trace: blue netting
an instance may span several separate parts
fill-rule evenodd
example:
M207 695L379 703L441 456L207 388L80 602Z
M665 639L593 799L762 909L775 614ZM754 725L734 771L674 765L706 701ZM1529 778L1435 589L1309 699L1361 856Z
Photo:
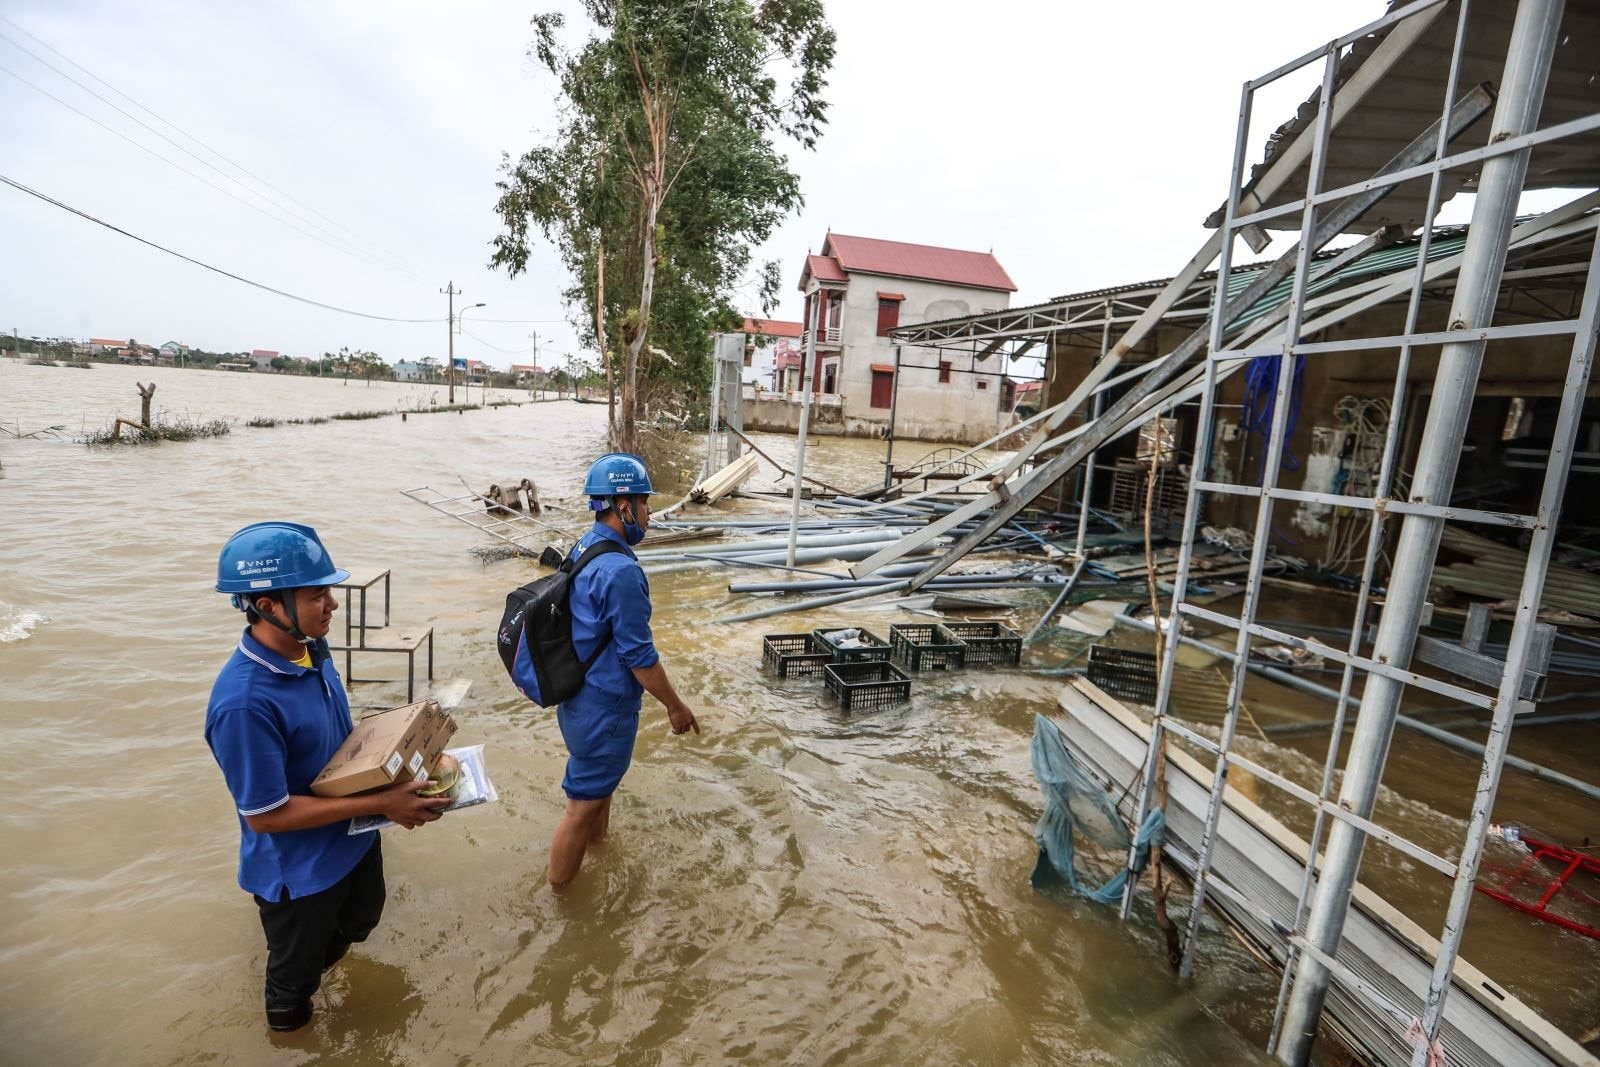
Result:
M1266 455L1276 401L1281 355L1252 357L1246 369L1246 388L1241 419L1244 430L1261 436L1261 455L1258 459L1258 485L1264 480ZM1280 466L1292 471L1300 470L1300 463L1287 446L1296 429L1304 392L1304 360L1296 360L1288 392L1288 405L1283 436L1284 444Z
M1135 836L1138 857L1131 873L1126 867L1097 889L1084 885L1076 875L1074 859L1074 832L1082 834L1088 841L1126 856L1130 845L1128 834L1109 796L1069 752L1058 727L1044 716L1037 716L1031 750L1032 767L1045 796L1045 808L1034 834L1042 852L1031 879L1036 888L1056 877L1077 893L1102 904L1119 900L1130 873L1137 876L1146 864L1152 845L1159 849L1164 828L1163 812L1152 809Z

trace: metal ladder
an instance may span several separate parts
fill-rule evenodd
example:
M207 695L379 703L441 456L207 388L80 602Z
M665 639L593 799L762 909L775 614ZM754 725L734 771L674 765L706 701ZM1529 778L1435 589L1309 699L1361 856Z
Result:
M1304 1063L1330 978L1349 996L1364 998L1380 1016L1395 1010L1337 959L1340 934L1365 839L1374 836L1453 882L1423 1009L1411 1025L1412 1063L1425 1064L1436 1043L1515 716L1534 710L1529 678L1538 675L1537 649L1550 647L1535 622L1594 354L1600 289L1600 242L1589 262L1579 314L1559 322L1491 326L1493 302L1508 250L1547 231L1593 232L1594 195L1512 227L1530 149L1561 137L1593 136L1600 116L1539 130L1514 116L1538 115L1561 9L1560 0L1522 0L1511 37L1489 146L1450 155L1450 125L1458 105L1455 85L1468 32L1469 4L1461 3L1438 131L1425 158L1412 158L1365 182L1330 190L1323 189L1341 56L1358 41L1414 17L1439 17L1438 3L1397 4L1388 15L1244 85L1225 212L1193 470L1150 744L1145 760L1137 826L1153 802L1158 752L1173 733L1216 759L1204 831L1192 872L1194 893L1180 971L1192 974L1204 899L1213 890L1248 908L1248 896L1214 877L1211 862L1229 769L1239 767L1314 809L1310 857L1299 893L1293 929L1284 933L1287 957L1268 1047L1287 1063ZM1430 181L1426 219L1436 218L1445 171L1484 161L1472 227L1462 255L1429 264L1430 229L1425 229L1410 283L1405 326L1401 335L1304 342L1326 323L1310 314L1309 283L1326 216L1357 195L1425 176ZM1534 514L1520 515L1453 507L1448 502L1465 421L1449 422L1470 405L1485 348L1509 338L1571 335L1571 352L1551 454ZM1435 693L1493 714L1459 861L1452 861L1371 821L1372 808L1400 697L1407 686ZM1396 369L1379 473L1371 496L1283 489L1277 481L1285 444L1289 389L1297 362L1379 349L1396 353ZM1482 689L1408 670L1420 617L1443 521L1529 531L1531 541L1509 644L1503 662L1464 649ZM1274 503L1282 500L1352 509L1367 516L1367 551L1348 640L1342 647L1289 634L1256 621ZM1308 789L1233 751L1251 644L1257 638L1307 648L1343 668L1319 789ZM1244 171L1254 93L1321 58L1324 66L1304 198L1269 210L1247 200ZM1287 312L1274 339L1228 345L1225 315L1234 239L1264 221L1300 214L1300 242ZM1260 486L1211 481L1204 456L1214 438L1219 377L1256 356L1278 356L1276 398ZM1187 602L1192 548L1206 498L1225 494L1256 502L1248 581L1238 616ZM1176 653L1182 620L1196 620L1234 632L1233 663L1220 739L1214 740L1174 720L1170 714ZM1393 496L1412 350L1423 345L1442 346L1441 366L1466 367L1465 385L1436 390L1409 499ZM1379 554L1392 515L1403 524L1373 656L1361 654ZM1453 267L1459 270L1451 330L1418 332L1423 287ZM1331 796L1347 709L1359 702L1361 711L1339 798ZM1128 915L1135 883L1130 880L1121 909ZM1359 671L1364 681L1360 701L1350 697Z

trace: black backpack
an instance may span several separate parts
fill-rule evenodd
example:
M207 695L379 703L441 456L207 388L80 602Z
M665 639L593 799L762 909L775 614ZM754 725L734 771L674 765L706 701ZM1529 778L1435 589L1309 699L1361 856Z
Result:
M497 650L512 681L524 696L543 707L551 707L573 697L582 688L587 672L610 642L609 635L586 661L578 658L573 644L570 600L572 580L595 556L624 550L615 542L602 537L576 557L563 561L556 571L509 592L497 635Z

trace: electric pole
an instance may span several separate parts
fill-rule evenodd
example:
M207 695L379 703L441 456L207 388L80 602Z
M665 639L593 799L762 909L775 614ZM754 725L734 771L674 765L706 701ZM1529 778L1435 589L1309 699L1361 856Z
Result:
M448 297L447 333L448 337L448 401L452 406L455 402L455 371L453 355L454 319L453 306L453 295L460 295L460 291L455 290L451 281L440 292Z
M539 364L538 347L538 335L536 330L530 333L530 338L532 342L533 360L535 379L534 385L540 385L538 379L542 378L543 374Z

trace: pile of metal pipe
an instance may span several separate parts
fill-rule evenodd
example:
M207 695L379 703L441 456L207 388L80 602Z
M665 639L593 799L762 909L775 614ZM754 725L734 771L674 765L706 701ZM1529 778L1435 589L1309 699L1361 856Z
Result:
M795 569L798 565L834 561L853 561L866 558L899 538L904 530L880 528L842 531L797 538L797 545L791 555L785 542L774 539L757 539L696 550L672 546L638 554L641 562L649 574L662 574L720 564L767 566L785 570ZM931 544L923 551L936 551L939 545Z

